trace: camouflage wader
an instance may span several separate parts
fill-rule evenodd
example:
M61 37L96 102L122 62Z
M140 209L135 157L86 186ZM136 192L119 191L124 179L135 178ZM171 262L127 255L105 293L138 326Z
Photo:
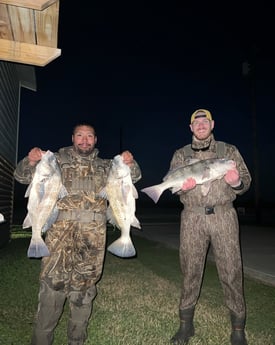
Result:
M223 178L212 182L208 195L203 196L199 184L193 189L186 192L179 192L180 200L184 206L181 216L180 241L180 262L183 278L179 307L179 311L193 310L198 300L202 282L207 252L211 243L219 277L225 297L225 302L231 313L240 318L245 318L246 310L243 289L243 275L239 236L239 225L237 215L233 203L237 196L248 190L251 182L251 176L242 157L236 147L224 142L222 146L222 157L218 156L220 149L212 134L205 142L199 142L198 145L208 145L207 150L199 147L190 151L190 145L175 151L170 165L170 169L185 165L188 158L204 159L225 157L235 161L243 184L242 190L234 189L225 182ZM193 139L192 146L198 143Z
M211 243L219 277L223 290L227 307L237 315L241 317L245 316L245 305L243 293L243 286L242 263L239 241L239 232L237 216L236 212L232 205L228 204L223 206L214 208L214 214L205 214L205 209L188 208L182 211L181 219L180 240L180 263L183 276L182 291L180 302L180 310L184 310L195 306L199 297L202 282L207 250L211 241Z
M32 338L31 345L52 345L54 336L54 330L62 314L65 301L69 302L69 318L67 330L68 338L68 345L83 345L87 336L87 328L92 309L92 304L97 292L96 285L102 274L105 253L106 231L106 215L107 203L105 199L98 197L99 193L106 183L111 164L111 160L99 158L97 148L87 157L82 157L76 154L72 146L60 149L56 156L60 165L63 183L69 194L58 201L59 216L54 225L47 231L45 241L51 255L42 259L40 278L39 303ZM17 181L26 184L30 183L35 169L28 164L26 156L17 166L14 175ZM138 165L135 161L131 168L131 172L133 183L141 178L141 173Z
M78 345L83 344L87 336L87 329L88 323L92 310L92 302L96 295L96 283L100 278L102 271L105 249L106 227L104 217L101 222L81 223L63 220L57 222L47 234L46 243L50 251L51 256L42 259L38 310L31 344L36 345L44 345L52 344L53 340L53 332L62 313L66 298L68 299L70 314L67 328L69 345Z

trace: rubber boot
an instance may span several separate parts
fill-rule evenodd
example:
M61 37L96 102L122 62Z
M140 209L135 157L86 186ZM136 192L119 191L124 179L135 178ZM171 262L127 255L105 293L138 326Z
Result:
M171 339L171 343L175 345L183 345L188 344L190 338L195 334L193 322L194 312L195 308L191 308L183 310L179 310L180 322L180 327L178 331L176 333Z
M242 318L238 317L232 313L231 314L231 318L232 330L230 339L231 343L231 345L248 345L245 335L245 330L244 332L245 326L245 318Z

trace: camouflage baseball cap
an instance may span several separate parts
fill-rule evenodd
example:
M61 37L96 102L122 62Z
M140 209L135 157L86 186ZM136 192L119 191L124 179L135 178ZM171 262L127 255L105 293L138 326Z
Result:
M195 111L191 116L191 124L196 118L200 118L204 117L211 121L212 120L212 116L210 112L208 110L204 109L199 109Z

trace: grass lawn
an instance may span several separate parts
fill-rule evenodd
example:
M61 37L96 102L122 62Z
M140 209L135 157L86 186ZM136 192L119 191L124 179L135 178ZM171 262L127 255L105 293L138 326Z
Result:
M132 237L137 251L137 257L129 259L122 259L107 253L103 275L98 285L98 295L95 300L92 316L89 324L88 337L85 345L166 345L179 326L178 309L181 276L178 259L178 251L140 237ZM1 275L0 286L0 345L28 345L30 341L33 319L37 305L38 281L40 266L40 259L27 259L27 251L30 240L30 233L16 228L12 235L12 240L8 245L0 249L0 271ZM222 291L214 264L208 263L206 268L204 281L194 320L196 335L190 340L189 345L229 345L230 325L228 311L224 304ZM275 288L270 286L245 278L245 291L247 306L247 337L250 345L275 345ZM66 326L68 312L67 304L64 313L56 329L54 345L67 345ZM119 236L119 231L109 231L108 236L109 243Z

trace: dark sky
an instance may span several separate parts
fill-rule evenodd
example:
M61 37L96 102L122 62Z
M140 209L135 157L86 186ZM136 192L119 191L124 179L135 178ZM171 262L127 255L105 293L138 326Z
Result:
M191 113L199 107L211 110L216 125L214 133L217 140L223 140L238 146L253 176L255 169L253 147L257 148L260 194L263 199L268 201L275 200L274 193L273 173L270 168L274 146L272 138L275 124L274 115L274 24L272 16L275 9L257 5L257 8L230 4L212 8L204 2L193 2L187 5L177 5L167 1L165 5L130 5L114 7L114 2L91 2L87 8L68 1L60 1L58 48L62 50L61 56L43 68L36 68L37 92L26 90L22 91L19 145L19 160L34 146L55 151L60 147L70 145L72 127L79 121L88 121L96 126L98 137L98 147L103 158L111 158L119 152L121 147L131 151L142 168L143 178L138 184L138 189L160 182L167 171L174 151L191 141L189 126ZM242 65L247 60L255 74L255 78L243 77ZM253 114L258 122L253 126ZM251 90L255 90L255 97L251 97ZM253 187L247 195L253 195ZM255 88L250 88L253 79ZM257 143L255 147L255 132Z

